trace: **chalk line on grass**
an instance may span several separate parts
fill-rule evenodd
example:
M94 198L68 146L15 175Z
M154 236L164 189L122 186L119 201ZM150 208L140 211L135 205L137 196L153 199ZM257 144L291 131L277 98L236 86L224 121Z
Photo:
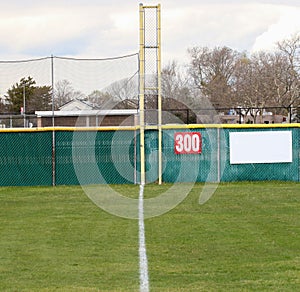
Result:
M148 265L145 238L144 214L144 185L142 184L140 185L139 198L139 221L139 261L140 283L140 291L143 292L148 292L149 290L149 286Z

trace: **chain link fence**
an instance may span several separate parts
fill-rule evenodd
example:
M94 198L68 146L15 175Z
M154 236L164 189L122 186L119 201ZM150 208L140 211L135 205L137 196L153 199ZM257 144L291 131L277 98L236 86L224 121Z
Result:
M113 129L62 129L12 129L0 130L0 186L63 185L90 184L134 184L140 182L140 158L139 131L138 127L122 127ZM300 153L300 127L284 125L275 127L270 125L261 126L228 126L220 127L214 126L206 128L202 125L182 126L164 126L162 151L163 159L163 182L173 183L190 182L250 181L265 180L295 181L299 183ZM145 130L146 178L147 183L156 182L158 175L158 132L154 129ZM175 151L176 143L175 137L178 133L183 136L187 133L197 134L201 139L201 151L196 153L179 153ZM183 146L191 150L191 139L183 139ZM239 135L237 140L232 139Z
M186 124L275 124L300 123L300 107L291 108L273 107L266 107L264 108L243 108L245 109L225 108L218 109L212 108L193 109L187 108L164 108L164 114L162 117L162 124L167 124L180 122ZM125 120L119 117L119 121L115 116L114 120L103 120L103 116L100 110L95 110L81 116L69 113L67 115L65 111L55 111L54 125L59 126L74 126L79 119L82 119L81 127L91 127L103 125L108 126L118 126ZM0 128L26 128L52 126L52 112L48 110L48 114L44 113L42 118L34 114L19 115L15 114L0 114ZM149 108L146 111L145 122L149 125L157 125L157 110ZM135 125L133 114L137 114L138 103L136 101L129 104L127 108L131 120L130 125ZM250 114L255 110L256 114Z

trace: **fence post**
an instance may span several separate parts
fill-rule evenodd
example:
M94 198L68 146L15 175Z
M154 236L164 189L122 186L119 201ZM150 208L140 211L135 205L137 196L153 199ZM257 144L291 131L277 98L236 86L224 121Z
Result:
M217 127L217 182L219 183L221 179L221 159L220 142L220 127Z
M54 125L55 127L54 109L55 109L54 106L54 62L53 55L51 55L51 75L52 97L52 185L55 186L56 184L56 179L55 181L56 175L56 149L55 132Z

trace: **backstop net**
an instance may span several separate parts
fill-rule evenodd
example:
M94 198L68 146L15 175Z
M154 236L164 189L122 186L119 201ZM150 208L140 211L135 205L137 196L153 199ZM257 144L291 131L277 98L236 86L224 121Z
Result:
M137 108L138 104L138 53L114 58L98 59L79 59L54 56L36 59L26 60L0 61L0 110L1 112L0 123L1 128L30 127L38 126L36 112L43 112L41 118L44 118L44 123L39 126L56 126L55 121L52 117L53 114L60 115L52 111L65 110L94 110L120 108L124 108L128 103L133 108ZM74 118L71 124L67 122L65 117L64 122L60 122L60 125L74 125ZM75 100L79 102L72 105L70 102ZM57 117L56 121L61 120Z

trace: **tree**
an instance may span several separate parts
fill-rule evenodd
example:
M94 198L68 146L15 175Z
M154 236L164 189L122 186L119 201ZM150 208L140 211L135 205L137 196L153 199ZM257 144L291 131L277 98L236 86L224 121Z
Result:
M110 109L114 108L117 109L133 108L137 108L138 100L138 82L137 78L124 78L113 83L101 90L95 90L87 96L87 100L100 108L105 109Z
M76 99L82 100L85 99L85 95L81 92L74 89L69 81L64 79L65 80L58 81L55 85L54 95L55 101L55 106L56 110L58 108L69 101Z
M244 115L250 114L255 122L258 115L262 113L264 108L268 106L273 106L272 101L275 95L274 76L274 70L276 55L277 54L260 52L261 53L254 54L249 58L245 56L239 60L234 73L235 82L234 83L234 103L232 106L241 110L241 114Z
M290 114L293 107L299 106L300 100L300 81L299 77L300 37L296 36L289 40L285 40L278 43L278 50L274 52L261 52L254 54L248 58L242 58L238 64L235 71L235 91L234 89L236 104L234 105L245 109L245 113L250 113L255 121L258 114L262 114L262 110L267 107L274 107L273 112L279 112L283 114ZM287 111L275 109L275 107L281 107L286 109Z
M291 108L296 107L300 105L300 34L292 36L290 39L287 39L277 43L279 54L277 60L277 64L274 77L274 82L276 90L276 95L274 101L275 103L284 107L288 110L289 114Z
M8 107L11 112L16 113L20 113L21 108L24 107L25 102L25 113L29 114L33 114L37 110L47 110L51 109L51 86L35 86L36 82L33 78L29 76L28 78L22 78L19 83L14 84L7 92L6 99L9 105Z
M99 107L103 107L105 108L106 106L109 107L108 102L110 102L112 98L112 96L107 92L103 92L99 90L95 90L90 94L88 95L87 100L94 105L96 105Z
M199 106L199 96L195 96L193 89L190 85L188 76L183 68L179 66L177 62L173 61L166 65L162 70L161 78L162 96L162 108L164 111L168 111L172 114L175 115L183 121L187 123L191 123L196 121L196 117L193 110Z
M115 101L122 101L126 99L138 99L138 82L137 78L124 78L126 79L119 80L113 83L106 88L105 87L105 92L111 96Z
M190 84L189 77L185 70L177 64L178 63L174 61L165 66L162 70L161 79L162 91L162 95L164 99L174 99L191 107L195 106L193 98L193 88Z
M26 110L29 113L34 113L36 109L37 110L51 110L52 108L52 90L51 86L37 86L39 87L35 87L32 97L28 103Z
M213 106L217 108L230 106L232 103L232 77L241 54L227 47L217 47L213 49L210 49L206 47L195 47L188 50L191 60L189 67L189 73L196 87L209 99Z

